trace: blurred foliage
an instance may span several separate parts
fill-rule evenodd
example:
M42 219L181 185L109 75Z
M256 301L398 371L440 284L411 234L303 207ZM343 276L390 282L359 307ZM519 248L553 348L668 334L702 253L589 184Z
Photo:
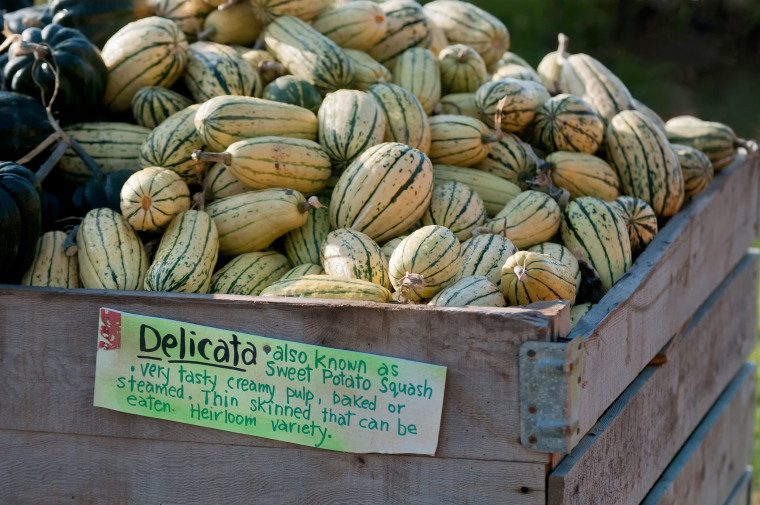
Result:
M626 83L634 96L654 109L666 119L675 115L689 114L730 124L742 138L760 138L760 89L760 0L471 0L506 23L512 39L512 50L536 66L546 52L555 50L559 31L570 37L570 53L587 53L602 61Z

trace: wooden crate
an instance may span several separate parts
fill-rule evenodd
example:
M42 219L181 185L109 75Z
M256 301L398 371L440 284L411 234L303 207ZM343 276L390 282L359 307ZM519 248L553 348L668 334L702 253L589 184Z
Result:
M673 218L631 269L571 334L568 309L564 303L537 304L527 308L461 309L242 297L0 287L0 361L5 375L0 387L0 485L7 503L145 503L210 503L220 501L258 502L475 503L546 504L548 471L578 442L645 367L686 324L743 257L758 233L758 171L743 157L719 173L711 186ZM255 334L444 365L448 368L439 444L435 457L334 453L258 438L93 408L94 346L100 306L133 313L158 316ZM542 375L530 366L551 359L565 359L564 373Z
M753 468L749 465L745 471L745 472L736 484L725 504L726 505L750 505L752 497L752 486Z

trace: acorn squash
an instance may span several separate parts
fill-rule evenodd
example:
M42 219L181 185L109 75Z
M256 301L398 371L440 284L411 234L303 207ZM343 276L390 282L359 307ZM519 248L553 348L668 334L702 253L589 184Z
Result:
M18 164L10 162L0 162L0 235L3 239L0 243L0 283L17 283L33 261L36 242L41 232L42 210L41 200L34 173Z
M38 101L29 96L20 93L5 91L0 91L0 151L5 160L16 160L24 156L48 137L54 131L49 123L45 109Z
M49 5L54 23L80 30L90 41L101 48L109 38L128 23L147 16L151 13L150 2L146 0L52 0Z

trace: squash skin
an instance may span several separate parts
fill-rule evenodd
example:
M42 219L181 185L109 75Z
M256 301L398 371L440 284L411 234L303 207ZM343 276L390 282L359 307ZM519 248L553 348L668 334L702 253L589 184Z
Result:
M33 262L37 239L41 233L42 215L42 205L40 195L34 182L36 178L32 172L18 164L9 162L1 162L0 167L0 227L3 239L0 248L0 283L17 283Z
M24 94L8 91L0 91L0 151L6 159L17 159L21 158L47 138L54 131L49 123L45 109L38 101Z
M111 36L128 23L149 15L150 11L148 0L52 0L49 5L49 10L53 17L53 23L80 30L84 35L98 47L102 47Z

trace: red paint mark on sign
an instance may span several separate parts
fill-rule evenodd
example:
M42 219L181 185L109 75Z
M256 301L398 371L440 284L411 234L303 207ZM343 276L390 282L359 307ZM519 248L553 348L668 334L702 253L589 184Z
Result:
M105 309L101 309L100 318L101 323L99 333L100 338L98 342L98 349L111 350L120 348L121 332L121 312L111 311Z

